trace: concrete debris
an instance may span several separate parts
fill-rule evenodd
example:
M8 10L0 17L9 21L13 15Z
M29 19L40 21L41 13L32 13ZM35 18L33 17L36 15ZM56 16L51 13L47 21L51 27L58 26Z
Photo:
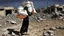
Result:
M9 15L5 17L1 16L0 17L0 27L12 24L16 24L15 25L21 22L22 21L15 16L17 15L11 14L7 14Z
M63 26L59 26L59 29L64 29L64 27Z
M56 35L51 33L50 36L54 36Z
M56 29L56 27L52 27L49 29L55 31Z
M56 29L59 29L58 25L57 27L56 25Z
M17 22L13 20L7 20L7 22L14 24L18 23Z
M46 30L45 32L44 30L43 35L44 36L49 36L49 35Z
M53 33L55 32L51 30L47 30L48 33Z
M12 36L15 36L15 33L12 32Z
M11 23L16 24L16 21L12 21L14 20L10 21Z
M48 30L43 32L43 36L55 36L54 31Z
M62 20L64 17L60 16L59 20Z
M64 26L58 26L55 28L60 29L64 29Z

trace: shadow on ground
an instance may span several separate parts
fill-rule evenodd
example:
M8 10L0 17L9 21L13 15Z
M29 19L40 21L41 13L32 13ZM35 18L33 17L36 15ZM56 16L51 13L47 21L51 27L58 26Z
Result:
M19 31L14 31L14 29L6 29L10 32L7 34L10 34L11 36L12 32L16 34L17 35L19 35Z

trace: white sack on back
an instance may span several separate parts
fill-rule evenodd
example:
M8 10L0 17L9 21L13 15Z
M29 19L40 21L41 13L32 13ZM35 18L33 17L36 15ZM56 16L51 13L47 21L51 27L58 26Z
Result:
M21 6L18 8L18 13L23 15L27 16L28 14L26 10L22 10L25 8Z
M21 11L19 14L21 14L27 16L28 14L26 10Z

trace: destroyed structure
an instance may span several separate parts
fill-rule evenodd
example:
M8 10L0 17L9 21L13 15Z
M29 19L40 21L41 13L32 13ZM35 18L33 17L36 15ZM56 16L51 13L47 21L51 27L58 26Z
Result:
M64 5L55 4L55 5L48 7L46 12L50 13L55 12L60 12L64 11Z
M11 6L7 7L0 6L0 16L7 16L9 14L14 14L15 10L15 8Z

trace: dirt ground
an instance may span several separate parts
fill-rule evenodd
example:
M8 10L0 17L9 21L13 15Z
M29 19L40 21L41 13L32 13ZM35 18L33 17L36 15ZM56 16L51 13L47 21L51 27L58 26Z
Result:
M51 27L64 26L64 21L60 20L48 19L47 20L39 22L35 21L31 20L33 21L30 21L30 23L28 33L31 35L22 35L25 36L43 36L43 32L45 31L44 28L47 28L47 30ZM0 27L1 28L0 31L0 36L5 32L6 33L8 33L7 29L12 29L16 31L19 31L20 30L22 23L21 25L22 22L16 25L12 25L14 24L8 26L2 27ZM64 36L64 29L57 29L55 32L54 30L55 36ZM8 34L6 34L9 36L12 36ZM19 35L14 35L17 36Z

